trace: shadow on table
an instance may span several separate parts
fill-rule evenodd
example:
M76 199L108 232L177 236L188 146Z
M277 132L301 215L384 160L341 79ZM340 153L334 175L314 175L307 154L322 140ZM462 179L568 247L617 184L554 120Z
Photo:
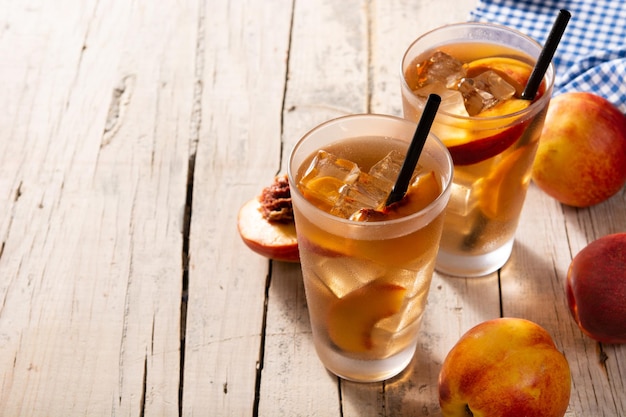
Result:
M380 415L403 416L416 416L420 415L441 416L437 393L437 382L439 367L432 364L440 363L441 359L428 348L429 342L423 339L430 337L427 335L422 337L415 354L411 362L404 371L397 376L381 383L373 383L367 384L345 381L341 381L343 415Z

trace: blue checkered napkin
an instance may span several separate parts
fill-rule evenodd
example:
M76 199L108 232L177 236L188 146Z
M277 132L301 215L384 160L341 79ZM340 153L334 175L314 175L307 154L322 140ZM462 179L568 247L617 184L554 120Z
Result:
M626 113L626 0L480 0L478 5L471 13L471 20L499 23L519 30L531 37L543 45L560 9L568 9L572 16L553 59L557 74L554 95L570 91L589 91L604 97Z

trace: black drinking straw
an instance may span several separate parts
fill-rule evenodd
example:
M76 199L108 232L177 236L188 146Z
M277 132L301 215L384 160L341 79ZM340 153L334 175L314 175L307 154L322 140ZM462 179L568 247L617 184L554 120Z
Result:
M430 94L426 103L406 156L395 184L386 202L386 207L401 200L404 196L408 189L409 184L423 148L441 101L441 97L435 94Z
M545 74L563 34L571 16L570 12L564 9L561 9L555 21L531 74L528 82L521 96L522 99L529 100L534 100L542 80Z

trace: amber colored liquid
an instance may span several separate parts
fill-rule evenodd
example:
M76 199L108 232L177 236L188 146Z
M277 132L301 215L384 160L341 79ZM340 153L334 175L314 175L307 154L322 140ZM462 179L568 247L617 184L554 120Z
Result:
M409 222L405 226L391 227L380 222L364 224L337 218L337 225L329 226L318 219L319 214L304 213L299 204L294 204L302 270L316 348L323 362L327 364L337 363L334 372L346 378L360 380L360 375L341 374L341 363L345 358L366 361L388 358L414 345L429 288L443 222L443 210L426 225ZM388 138L369 137L348 139L324 148L328 152L356 163L365 171L394 148L406 151L406 143ZM378 296L388 290L393 291L400 290L401 300L387 308L376 303L385 303L385 294ZM339 310L345 313L347 307L342 309L340 300L351 298L349 315L353 317L353 323L332 316ZM299 181L313 156L300 166L297 177ZM341 334L343 343L332 339L332 330ZM430 161L419 159L426 169L433 169ZM357 326L364 332L356 332L352 341L349 334ZM394 312L391 315L371 311Z
M515 233L530 179L530 174L548 105L528 117L524 116L486 120L479 117L465 118L442 115L436 119L432 130L448 148L455 145L460 132L474 141L495 136L510 137L511 145L498 154L476 163L461 165L455 163L453 185L450 201L448 205L440 248L448 254L468 256L487 254L511 242ZM439 49L465 62L487 57L504 57L515 58L532 66L532 60L516 51L500 45L471 43L447 45ZM419 109L407 97L407 92L403 90L404 114L406 118L416 120ZM415 79L414 65L410 65L404 75L408 86L414 90ZM429 51L415 59L414 63L420 62L433 51Z

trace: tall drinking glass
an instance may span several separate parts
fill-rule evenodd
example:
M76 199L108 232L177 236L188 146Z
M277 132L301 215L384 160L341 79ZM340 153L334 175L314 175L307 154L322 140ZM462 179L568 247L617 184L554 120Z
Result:
M417 126L414 122L391 116L363 114L343 117L326 122L307 133L296 145L291 153L288 170L303 276L315 347L319 357L328 370L343 378L356 381L378 381L392 377L404 369L412 358L431 280L443 224L444 209L448 201L452 174L451 158L444 145L431 134L427 140L414 175L414 180L403 200L387 209L384 205Z
M511 254L516 230L530 180L530 174L554 83L554 68L550 64L534 101L520 98L541 49L538 43L521 33L503 26L484 23L462 23L441 27L425 34L412 43L402 59L402 76L401 87L404 117L410 120L418 120L427 95L433 93L442 95L442 102L431 130L449 148L454 164L454 178L436 265L438 271L452 275L465 276L479 276L494 272L506 263Z

